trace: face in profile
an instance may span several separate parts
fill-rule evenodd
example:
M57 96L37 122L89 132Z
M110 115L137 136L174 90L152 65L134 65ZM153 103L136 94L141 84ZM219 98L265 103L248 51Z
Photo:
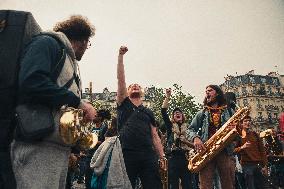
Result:
M84 40L77 41L75 42L75 46L74 50L75 52L76 60L80 61L82 58L86 50L90 45L88 44L90 44L88 39Z
M136 84L131 84L128 88L127 92L129 97L132 98L140 98L142 95L142 89L140 85Z
M208 87L207 87L205 92L206 94L206 98L205 96L207 104L209 105L214 103L215 101L216 103L216 98L217 94L216 90L212 89L214 88Z

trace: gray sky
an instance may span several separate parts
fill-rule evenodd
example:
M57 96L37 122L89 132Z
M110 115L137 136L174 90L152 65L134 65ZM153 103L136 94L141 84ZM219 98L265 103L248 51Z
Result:
M171 0L145 0L141 1L135 0L75 0L0 0L0 9L13 9L31 11L43 30L51 29L56 22L67 18L72 14L81 14L88 17L96 28L96 37L91 39L92 47L86 53L80 63L81 73L84 88L92 80L94 92L101 92L104 87L108 87L112 91L116 91L116 68L118 48L122 45L128 45L129 51L125 58L126 79L128 84L135 82L139 83L144 87L152 85L160 87L168 87L175 83L183 86L184 91L196 96L196 101L201 102L204 95L204 87L209 84L223 84L225 75L242 75L254 68L256 74L266 74L271 71L277 71L284 75L284 0Z

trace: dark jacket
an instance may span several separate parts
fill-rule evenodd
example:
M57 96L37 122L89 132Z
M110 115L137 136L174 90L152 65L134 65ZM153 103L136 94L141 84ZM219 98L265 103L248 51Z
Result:
M56 78L52 78L51 74L56 65L60 59L62 49L60 45L57 40L52 37L45 35L41 35L36 37L35 37L27 47L25 54L21 62L21 68L19 74L19 91L18 97L19 103L27 103L27 102L44 104L49 106L57 108L63 105L67 104L72 107L78 107L81 99L72 92L63 87L59 87L56 83Z

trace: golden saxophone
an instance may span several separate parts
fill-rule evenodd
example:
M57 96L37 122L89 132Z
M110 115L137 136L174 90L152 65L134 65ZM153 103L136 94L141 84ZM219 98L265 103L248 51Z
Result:
M160 159L159 161L159 165L160 169L159 170L161 178L162 186L163 189L168 189L168 161L165 157L164 159ZM166 169L161 168L161 164L164 164L165 168Z
M61 109L62 113L60 120L59 129L59 133L64 143L72 145L78 144L81 148L85 149L89 149L94 148L98 141L98 136L95 134L91 132L93 125L91 122L85 122L83 119L83 110L69 107L63 107L65 108Z
M230 143L233 141L238 134L237 128L231 129L228 128L229 124L230 124L234 122L239 123L243 118L249 114L250 109L247 107L242 107L244 108L239 108L235 114L218 130L217 131L209 140L204 143L205 149L199 153L195 154L189 161L189 163L188 167L191 172L196 173L198 172L210 161L222 150Z

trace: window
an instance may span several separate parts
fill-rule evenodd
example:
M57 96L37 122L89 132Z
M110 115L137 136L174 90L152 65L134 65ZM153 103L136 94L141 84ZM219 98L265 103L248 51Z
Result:
M272 117L270 112L268 112L268 122L271 123L272 123Z
M243 99L243 102L244 106L248 106L249 104L247 99Z
M246 87L242 87L242 93L243 95L247 95L247 91Z
M237 100L236 102L239 107L240 105L240 100Z
M254 77L250 77L250 82L253 84L255 84L255 80Z
M256 94L257 90L257 87L255 86L253 86L252 91L253 94Z
M258 121L263 121L262 112L258 112L257 122Z
M272 95L272 90L270 86L268 86L268 95Z
M265 86L263 84L261 87L260 85L259 94L260 95L265 95L266 94L265 90Z
M266 79L262 77L263 78L260 78L262 83L265 84L266 83Z

